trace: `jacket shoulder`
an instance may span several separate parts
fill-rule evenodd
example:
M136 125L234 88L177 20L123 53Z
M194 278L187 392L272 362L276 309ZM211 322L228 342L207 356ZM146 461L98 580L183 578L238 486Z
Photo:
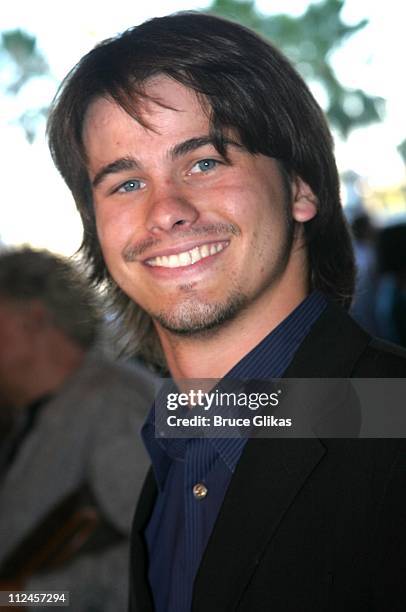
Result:
M373 338L353 320L349 314L341 307L333 302L329 301L326 307L299 348L285 374L286 378L348 378L352 377L367 378L401 378L406 377L406 350L379 339Z
M353 377L358 377L401 378L406 377L406 349L377 338L372 338L371 340L355 365L353 373Z

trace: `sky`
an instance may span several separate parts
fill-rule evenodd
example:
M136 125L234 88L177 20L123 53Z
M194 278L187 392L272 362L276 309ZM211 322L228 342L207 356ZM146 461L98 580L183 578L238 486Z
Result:
M45 81L31 83L17 99L0 96L0 160L2 171L2 194L0 210L0 239L7 244L27 243L70 255L79 247L81 239L81 225L69 192L53 166L46 145L43 125L33 144L29 145L15 119L27 105L49 104L56 90L58 83L80 58L98 42L148 18L180 10L205 8L210 2L187 0L149 0L145 2L122 0L116 3L91 0L60 2L44 0L14 0L3 7L0 17L0 30L21 28L35 35L40 49L47 58L53 77ZM372 188L385 189L405 181L405 168L395 147L406 137L406 90L403 77L402 45L406 10L400 0L388 0L384 3L373 0L347 0L341 16L346 22L353 23L368 17L369 23L366 28L353 36L334 56L334 66L340 80L347 86L361 88L369 93L382 96L388 101L385 122L366 128L355 130L345 142L336 137L336 155L340 171L352 169L362 176ZM257 7L265 14L285 12L295 15L302 14L310 2L304 0L257 0Z

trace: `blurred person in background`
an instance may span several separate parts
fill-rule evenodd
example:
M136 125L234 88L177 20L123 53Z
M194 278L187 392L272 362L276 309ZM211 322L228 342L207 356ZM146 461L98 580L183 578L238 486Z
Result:
M23 249L0 252L0 403L14 410L13 427L4 438L0 451L0 578L3 588L26 589L44 592L54 590L70 592L70 608L76 612L120 612L125 610L128 593L128 542L132 514L147 465L146 454L136 435L151 400L152 378L140 367L116 363L106 358L97 347L101 328L101 320L94 295L88 282L70 262L48 252Z
M395 220L384 227L379 231L377 245L380 276L376 304L376 315L378 327L378 335L392 342L406 347L406 224L404 220Z
M355 259L357 271L355 289L353 302L351 308L351 313L355 320L367 331L373 335L379 335L378 330L378 323L376 317L376 306L378 283L377 236L377 231L368 214L361 210L351 221L351 226Z
M351 221L354 252L357 270L355 292L351 309L351 313L355 320L368 332L391 342L406 347L406 222L396 220L387 222L383 227L375 226L369 215L364 211L360 211Z

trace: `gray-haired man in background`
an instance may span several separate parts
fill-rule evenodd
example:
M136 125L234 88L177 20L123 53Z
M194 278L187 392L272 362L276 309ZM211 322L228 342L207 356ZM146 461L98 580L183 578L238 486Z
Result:
M0 458L0 577L3 590L70 591L70 609L76 611L124 612L128 597L128 542L132 515L147 465L146 455L137 434L152 396L152 382L143 369L112 362L97 349L102 323L95 295L73 263L47 252L25 248L0 252L0 401L13 409L16 417L14 429L3 442Z

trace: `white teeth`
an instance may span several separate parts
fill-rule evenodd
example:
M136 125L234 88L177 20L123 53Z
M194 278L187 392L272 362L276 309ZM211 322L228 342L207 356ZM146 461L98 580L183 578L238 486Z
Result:
M199 248L200 247L196 247L190 251L191 263L193 264L198 261L202 258Z
M213 255L223 250L227 245L223 243L218 243L216 244L205 244L187 251L167 256L157 256L146 261L147 264L151 266L157 266L171 268L184 267L193 264L210 255Z
M190 265L190 263L194 263L193 258L193 256L188 252L185 252L181 253L177 256L171 256L175 258L176 262L177 265L184 266Z
M201 255L203 258L209 256L210 253L209 248L207 244L200 246L200 251Z

